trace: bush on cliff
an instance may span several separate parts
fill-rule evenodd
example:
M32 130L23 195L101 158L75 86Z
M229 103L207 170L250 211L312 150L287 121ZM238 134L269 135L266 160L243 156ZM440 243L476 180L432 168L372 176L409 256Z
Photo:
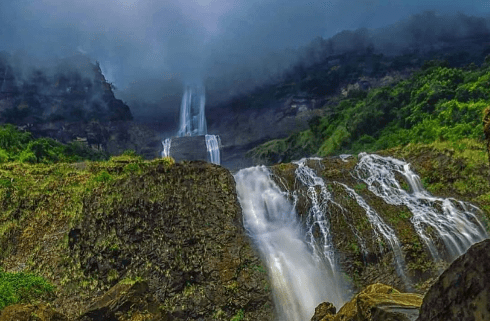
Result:
M7 306L21 302L25 303L33 301L53 292L55 288L43 278L30 273L25 273L21 272L17 273L12 273L6 272L0 269L0 310Z

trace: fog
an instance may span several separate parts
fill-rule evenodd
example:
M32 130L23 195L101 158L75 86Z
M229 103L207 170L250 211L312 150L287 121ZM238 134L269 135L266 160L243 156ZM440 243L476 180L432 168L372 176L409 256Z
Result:
M378 50L398 49L457 35L467 35L487 28L487 21L469 16L488 17L490 13L490 0L451 1L445 0L313 0L309 1L247 0L228 1L224 0L161 1L147 0L76 1L72 0L5 0L0 3L0 51L6 51L17 58L25 74L33 66L50 66L56 59L82 54L88 56L93 62L98 61L107 80L115 85L117 96L128 102L135 116L155 114L154 120L166 113L174 114L178 108L183 82L205 81L208 91L227 97L237 92L249 89L278 77L282 71L299 59L305 59L306 46L314 51L325 44L324 40L331 37L336 51L372 43Z

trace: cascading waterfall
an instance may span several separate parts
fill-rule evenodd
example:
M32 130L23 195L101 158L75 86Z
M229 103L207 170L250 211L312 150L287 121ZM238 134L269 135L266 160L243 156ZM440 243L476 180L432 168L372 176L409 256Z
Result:
M220 165L220 140L218 135L207 135L207 126L205 116L205 90L203 85L187 85L185 88L181 103L178 137L197 136L205 135L205 139L208 157L208 161ZM170 156L171 138L166 138L162 143L163 146L162 157Z
M170 155L171 139L172 138L166 138L166 139L162 141L163 148L161 156L164 157L168 157Z
M401 248L400 243L393 229L383 221L383 219L378 215L376 211L369 206L364 199L351 188L344 184L339 182L334 182L343 187L350 196L354 198L359 205L364 209L368 219L378 240L378 244L381 244L381 240L379 234L384 238L391 249L393 253L397 273L404 282L407 288L411 288L404 271L405 267L405 264Z
M215 164L220 164L220 152L219 148L220 142L219 136L215 135L210 135L206 134L205 137L208 154L208 161Z
M325 273L325 263L312 253L306 242L304 233L295 210L295 206L288 201L287 193L281 191L271 178L271 174L267 168L263 166L241 169L235 176L238 197L243 213L243 224L252 240L257 247L266 265L271 279L273 295L278 313L278 319L288 321L309 320L316 306L323 301L333 302L336 307L341 307L345 300L341 295L342 289L337 288L335 280Z
M187 85L185 89L181 102L180 117L180 124L178 134L179 137L192 136L205 135L207 132L207 127L205 117L205 93L203 85L195 86L191 86Z
M321 158L304 158L293 163L299 166L295 171L296 178L307 188L307 196L310 200L312 204L307 219L307 240L309 244L315 251L315 253L318 257L322 256L316 252L317 247L316 244L317 240L314 236L314 230L320 231L321 237L321 242L322 254L329 261L331 270L334 275L339 274L339 269L336 263L333 244L330 229L329 219L326 215L330 204L336 207L345 215L346 211L342 206L333 200L332 194L328 191L322 178L316 175L314 171L305 164L308 160L320 162ZM364 242L355 229L351 228L353 233L356 237L361 248L361 251L365 257L368 253ZM321 193L316 192L318 187Z
M332 196L326 187L322 179L315 174L313 170L306 165L307 159L303 159L294 163L298 165L295 171L296 178L304 185L307 187L307 195L311 202L311 207L309 211L306 224L307 224L307 240L309 244L318 258L323 254L328 261L332 272L335 275L339 271L336 263L333 243L330 231L330 225L329 220L326 215L328 201L333 202ZM318 253L316 244L317 240L314 236L314 230L318 230L321 235L321 244L322 254ZM320 187L320 195L316 192L316 187Z
M426 227L431 227L437 234L443 242L451 259L463 254L471 245L488 237L486 231L475 215L480 210L473 205L452 199L435 197L431 195L423 188L419 176L410 170L410 165L403 161L389 157L384 157L372 154L361 153L355 169L356 176L367 184L369 190L389 204L398 205L405 205L412 213L411 221L417 233L425 243L434 259L439 260L440 256L435 245L426 231ZM410 186L411 192L405 191L395 177L395 173L401 174Z

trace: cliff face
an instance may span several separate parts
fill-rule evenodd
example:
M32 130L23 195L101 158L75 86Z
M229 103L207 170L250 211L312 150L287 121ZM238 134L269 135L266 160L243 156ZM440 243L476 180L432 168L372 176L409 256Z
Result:
M20 66L10 63L15 58L3 54L0 58L0 79L1 83L0 96L0 121L22 125L62 121L67 122L80 122L94 120L105 121L131 120L132 116L128 106L114 97L111 85L105 79L98 64L92 64L89 59L83 56L76 56L58 61L57 66L46 69L19 70Z
M156 131L147 126L132 122L133 117L129 108L123 101L115 98L112 85L107 82L98 64L92 64L85 56L77 56L58 61L56 66L48 68L23 70L19 64L14 64L15 57L10 57L4 54L0 56L0 123L10 123L15 124L21 129L31 131L35 137L48 137L53 138L63 143L67 143L78 140L85 143L95 149L103 150L111 154L120 154L127 149L132 149L149 159L158 157L161 150L161 140Z
M381 166L374 171L379 176L365 176L359 166L362 155L342 159L338 157L308 160L304 164L314 172L317 178L303 179L313 185L308 187L298 176L299 164L282 164L271 166L278 185L295 197L297 210L308 230L312 220L312 208L316 202L324 212L330 228L328 238L332 241L337 261L347 280L354 288L360 289L371 283L384 283L403 291L424 293L437 278L440 273L456 256L432 226L428 228L427 221L418 225L419 216L411 205L394 196L389 202L373 192L377 189L382 190L381 185L376 179L387 173L386 169ZM437 145L419 145L385 151L383 155L405 159L421 178L421 183L432 195L426 199L414 200L417 207L430 203L431 196L440 199L432 204L433 210L448 219L452 211L444 212L439 209L448 205L444 198L454 198L472 202L483 210L474 212L482 224L480 241L485 235L484 229L489 230L490 215L488 198L490 187L486 157L482 144L470 141L462 141L457 147L448 142ZM403 170L393 172L393 180L387 185L399 184L400 189L394 192L398 195L407 195L407 200L417 193L402 174ZM310 231L321 247L326 237L316 225ZM433 251L438 253L435 258L419 230L422 229L433 241ZM373 180L372 187L358 177L369 177L368 181ZM396 235L398 241L389 241L389 235ZM384 222L388 227L377 227L378 222ZM402 266L403 274L398 270L397 264ZM466 206L461 203L455 206Z
M206 319L228 320L234 316L242 314L253 320L270 320L273 310L266 273L250 245L241 226L241 211L237 202L233 177L225 168L202 162L172 164L168 159L145 162L129 157L119 157L107 163L79 163L75 165L35 166L4 164L0 169L2 180L8 187L1 187L1 210L5 214L0 242L2 266L9 271L35 271L57 285L57 297L50 304L71 319L83 313L83 320L95 320L102 315L108 320L115 318L114 313L101 306L117 297L119 303L112 304L112 309L119 311L118 318L128 320L143 315L149 319L167 320ZM136 293L130 298L118 298L117 294ZM124 284L136 284L129 288Z

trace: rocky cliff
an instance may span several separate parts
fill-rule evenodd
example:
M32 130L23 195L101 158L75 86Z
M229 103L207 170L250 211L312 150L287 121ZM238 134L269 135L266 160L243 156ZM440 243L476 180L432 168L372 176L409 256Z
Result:
M16 62L16 58L5 54L0 54L0 123L14 123L21 129L31 131L35 137L51 137L63 143L78 141L85 143L95 149L103 150L113 155L120 154L127 149L132 149L149 159L157 157L161 149L160 138L155 130L148 126L132 122L133 116L128 106L114 96L113 87L105 78L98 63L94 64L86 57L81 55L63 59L56 62L55 66L27 68Z
M123 156L104 163L84 163L47 166L41 165L3 164L0 169L1 187L2 234L0 240L0 264L7 271L27 271L36 272L55 284L57 291L50 305L72 320L79 317L83 320L168 320L207 319L228 320L238 314L254 320L271 320L273 311L267 276L249 243L241 226L241 211L237 202L233 176L224 168L203 162L187 162L174 164L169 158L145 163L139 159Z

